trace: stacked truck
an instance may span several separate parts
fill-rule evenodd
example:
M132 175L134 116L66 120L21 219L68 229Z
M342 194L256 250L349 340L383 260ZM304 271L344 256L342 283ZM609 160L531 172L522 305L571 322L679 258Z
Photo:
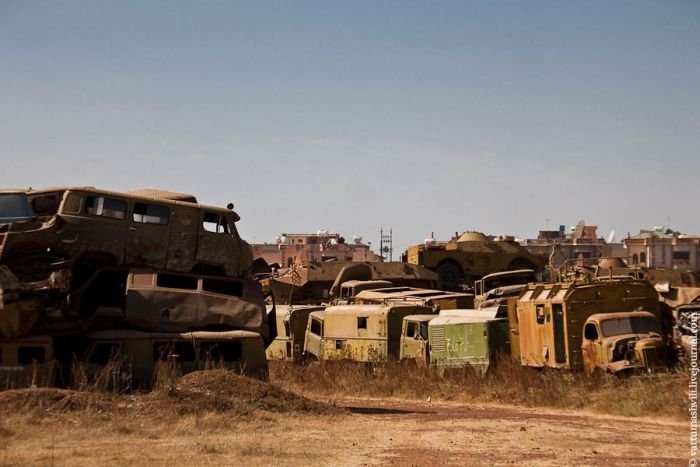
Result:
M200 205L192 195L153 190L119 193L87 187L70 187L39 190L0 191L0 346L2 350L2 374L17 380L20 375L37 373L28 367L69 362L74 356L91 364L108 359L127 361L137 377L130 384L147 385L154 366L160 360L176 360L182 368L196 368L216 362L263 376L268 372L264 356L265 345L274 338L274 327L269 326L260 284L249 276L252 259L249 245L239 237L236 227L239 216L231 209ZM47 382L55 376L47 373Z

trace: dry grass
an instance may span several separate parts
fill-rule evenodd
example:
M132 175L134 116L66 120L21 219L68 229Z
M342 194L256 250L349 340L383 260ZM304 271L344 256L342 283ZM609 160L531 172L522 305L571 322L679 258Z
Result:
M401 465L432 465L499 452L493 463L529 460L541 465L542 457L527 457L540 451L543 437L551 438L558 462L605 463L596 452L589 458L590 444L605 445L615 433L627 433L628 419L601 421L598 415L583 415L491 405L486 408L470 408L470 401L558 407L592 407L603 412L633 415L680 412L680 399L674 399L688 382L678 375L666 378L589 379L577 374L531 371L506 363L484 379L464 370L441 378L424 369L391 363L370 369L346 363L305 366L274 364L271 368L272 385L221 369L179 376L163 367L150 393L124 393L101 391L91 382L92 390L41 388L0 391L0 465L16 465L202 465L348 465L390 463ZM615 442L626 443L625 460L631 451L647 463L645 446L656 445L650 456L658 456L668 439L662 430L672 430L676 439L686 426L675 422L642 430ZM382 409L351 413L300 395L311 395L317 400L367 396L396 398L397 410ZM448 406L429 408L424 405L428 394L436 402L454 400ZM416 461L416 453L424 455L423 461ZM616 449L606 455L618 456Z
M280 362L271 362L270 380L281 387L297 393L333 400L338 397L388 397L420 400L431 396L433 400L514 404L529 407L547 407L592 410L608 414L630 416L660 416L684 419L688 418L688 374L679 372L655 376L640 376L621 378L601 374L590 377L582 373L526 368L508 358L503 358L484 378L467 369L455 370L441 377L427 368L393 362L372 369L349 362L337 362L315 363L304 366Z

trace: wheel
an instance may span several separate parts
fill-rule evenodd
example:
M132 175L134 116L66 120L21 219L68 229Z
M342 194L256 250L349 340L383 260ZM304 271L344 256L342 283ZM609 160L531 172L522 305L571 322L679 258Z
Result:
M443 288L448 289L456 289L462 279L463 274L460 268L457 264L450 262L444 262L439 265L436 270Z

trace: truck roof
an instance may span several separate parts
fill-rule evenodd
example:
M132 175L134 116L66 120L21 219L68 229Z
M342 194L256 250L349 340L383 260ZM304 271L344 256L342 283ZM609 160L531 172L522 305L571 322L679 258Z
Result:
M429 326L436 326L450 324L462 324L481 323L485 323L493 321L501 321L505 322L507 320L504 318L498 318L479 316L438 316L434 319L429 322Z
M446 317L457 317L485 319L495 319L497 312L497 306L489 309L456 309L442 310L439 312L439 316Z
M392 303L390 304L361 304L343 305L329 306L323 311L312 312L315 315L321 317L328 315L356 315L361 314L366 316L375 315L385 315L396 309L406 310L409 309L415 310L416 314L424 314L420 312L431 311L433 308L424 306L411 304L407 305L399 303Z
M61 187L54 187L39 189L33 189L24 191L27 195L31 195L61 191L72 191L85 192L109 196L115 196L146 201L156 201L160 203L171 205L181 205L216 211L223 213L232 213L235 221L239 221L240 217L235 211L220 207L200 204L186 200L196 200L195 196L190 195L160 190L145 189L128 192L120 192L100 189L88 186L65 186ZM156 196L157 193L166 194L170 194L173 198L167 198Z
M636 317L644 317L656 319L655 315L647 311L634 311L630 312L601 313L600 313L589 316L588 320L603 321L609 319L620 319Z
M127 329L114 329L108 330L93 331L86 334L89 339L97 339L101 340L118 339L160 339L187 340L191 339L210 340L249 339L261 338L260 334L254 332L241 330L225 331L198 331L179 333L157 332L150 332Z

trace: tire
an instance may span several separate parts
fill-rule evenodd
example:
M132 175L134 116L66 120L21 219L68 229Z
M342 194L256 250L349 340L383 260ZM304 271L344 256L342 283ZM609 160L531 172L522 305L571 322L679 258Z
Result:
M456 264L452 262L443 262L435 269L438 275L443 288L452 290L457 288L460 283L462 282L463 276L461 268Z

